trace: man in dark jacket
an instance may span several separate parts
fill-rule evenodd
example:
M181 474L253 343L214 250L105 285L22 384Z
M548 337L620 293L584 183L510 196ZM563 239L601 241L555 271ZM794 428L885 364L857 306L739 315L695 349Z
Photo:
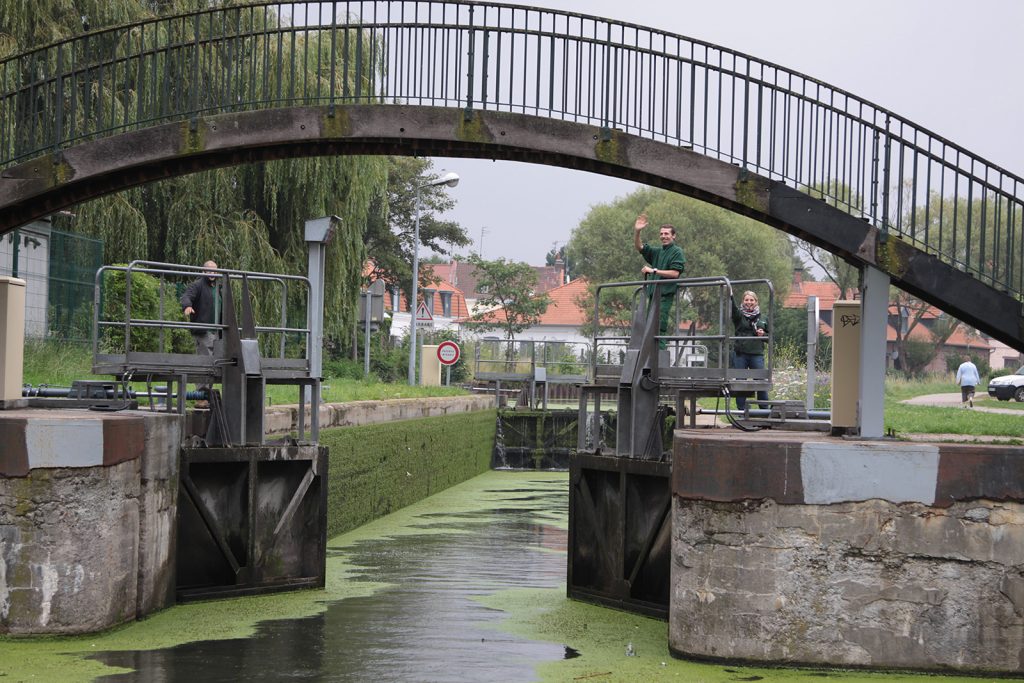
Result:
M196 323L215 324L217 315L215 290L217 275L215 271L218 266L214 261L208 260L203 265L204 275L193 281L187 288L180 300L184 315L192 322ZM195 342L197 355L214 356L214 343L217 337L216 331L208 329L191 329ZM198 385L199 390L210 389L209 385Z

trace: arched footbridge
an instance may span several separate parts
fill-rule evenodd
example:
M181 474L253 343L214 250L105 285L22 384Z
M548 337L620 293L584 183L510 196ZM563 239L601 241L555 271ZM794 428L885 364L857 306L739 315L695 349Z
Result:
M1024 180L898 115L825 83L742 53L659 30L571 13L529 7L467 2L268 2L217 8L92 32L2 60L0 73L0 233L77 202L178 174L259 160L325 154L391 154L461 156L543 163L616 176L701 198L771 225L889 276L895 285L1023 351Z

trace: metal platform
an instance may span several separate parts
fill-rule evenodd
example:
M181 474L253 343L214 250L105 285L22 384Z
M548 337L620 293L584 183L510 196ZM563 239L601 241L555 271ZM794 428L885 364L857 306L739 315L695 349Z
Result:
M617 397L618 426L615 453L620 456L647 459L662 459L665 451L662 434L669 405L674 407L677 417L689 414L691 427L696 427L696 401L703 397L724 397L770 390L772 384L773 354L771 333L756 338L744 337L764 344L765 369L738 369L731 367L732 349L738 339L732 330L731 309L735 286L761 288L767 293L768 329L772 330L771 315L774 299L774 289L768 280L748 280L732 281L722 276L659 281L679 286L673 306L676 316L672 334L661 335L659 329L660 297L647 295L650 283L641 281L601 284L595 294L593 351L591 367L592 382L582 387L579 407L581 431L579 446L582 452L597 453L606 452L597 438L584 432L595 428L594 414L600 413L600 394L614 392ZM601 332L602 291L627 291L633 299L629 334ZM698 310L693 301L701 301L708 320L691 321L683 334L679 310Z
M310 422L309 442L318 441L319 423L320 377L314 372L309 351L313 334L310 328L294 328L287 325L289 285L293 296L297 289L312 291L309 279L301 276L220 269L199 270L188 266L134 260L129 266L105 266L96 273L93 326L93 373L113 376L122 382L145 381L151 397L154 383L166 385L166 400L162 404L164 411L185 414L188 383L209 387L220 384L224 398L215 405L217 430L195 435L211 445L256 444L264 443L263 414L267 384L296 385L299 409L298 440L306 441L306 411L308 403ZM179 304L169 293L199 277L208 277L214 274L221 313L216 324L184 322L178 318ZM212 356L167 351L168 337L180 330L217 333ZM157 280L158 318L148 318L133 314L130 283L138 276ZM267 287L280 298L277 325L256 325L253 287ZM123 278L126 293L122 315L104 315L102 292L112 278ZM140 331L157 330L157 348L139 348ZM289 355L289 336L303 343L293 347L307 350L305 358Z

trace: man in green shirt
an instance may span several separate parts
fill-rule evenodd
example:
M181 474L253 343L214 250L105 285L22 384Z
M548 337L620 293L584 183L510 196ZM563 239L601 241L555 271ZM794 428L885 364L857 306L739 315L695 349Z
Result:
M676 230L672 225L662 225L659 231L660 249L641 242L641 231L649 225L646 213L642 213L636 219L634 227L634 246L647 263L641 270L647 280L657 280L676 279L682 277L685 265L685 257L680 247L675 244ZM657 289L661 299L659 303L660 322L659 334L663 336L667 334L671 309L679 285L674 283L651 288ZM659 340L659 348L666 348L666 340Z

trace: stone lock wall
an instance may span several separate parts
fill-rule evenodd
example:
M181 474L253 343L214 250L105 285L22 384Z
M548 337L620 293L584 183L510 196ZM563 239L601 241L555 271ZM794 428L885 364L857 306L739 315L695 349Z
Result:
M144 412L101 413L84 410L19 409L0 412L0 635L69 634L100 631L175 604L179 459L184 418L172 414ZM486 469L494 432L494 412L470 412L490 405L492 398L461 397L364 402L349 406L330 406L321 413L325 425L373 423L430 416L453 416L445 427L460 430L456 452L437 451L436 457L445 459L439 475L423 479L442 487ZM416 464L401 462L393 466L396 494L386 502L404 505L437 490L408 485L405 473L427 461L416 450ZM377 425L383 434L415 435L424 446L451 439L441 426L422 422L398 429ZM269 416L267 428L294 429L294 408ZM391 476L379 459L362 466L376 483ZM366 452L367 432L360 430L347 437L356 452ZM379 500L379 491L364 485L355 499ZM334 473L332 481L343 488L352 486L351 479ZM338 508L355 500L347 488L344 497L335 496ZM352 524L361 518L346 508L345 523ZM405 442L398 451L413 454Z
M321 429L365 425L459 414L492 409L495 398L485 395L468 395L464 396L353 401L344 403L321 403L319 410L319 424ZM294 405L282 405L265 408L265 429L268 434L281 434L298 429L298 407ZM308 429L310 422L307 408L306 423Z
M158 414L108 415L83 411L26 411L0 414L0 606L0 634L84 633L101 630L173 604L177 465L181 428L179 416Z
M675 656L778 663L949 671L1019 673L1024 670L1024 514L1020 488L1024 448L828 441L819 437L761 435L727 440L685 436L676 448L673 473L673 535L669 644Z

